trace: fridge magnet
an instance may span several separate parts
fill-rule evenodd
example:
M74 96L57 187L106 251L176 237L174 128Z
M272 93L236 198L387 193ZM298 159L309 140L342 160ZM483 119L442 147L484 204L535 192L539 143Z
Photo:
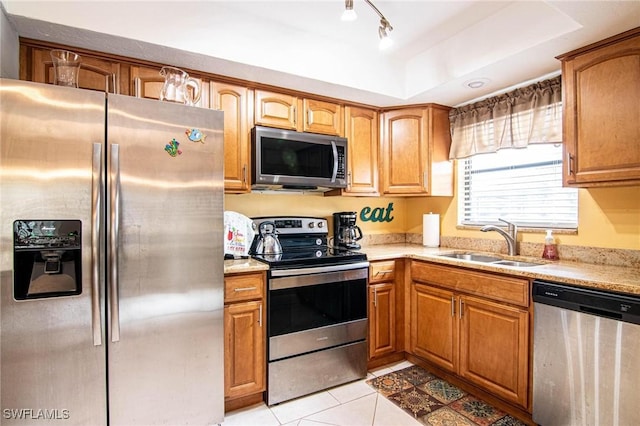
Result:
M178 149L179 145L179 142L174 138L169 144L165 145L165 148L164 148L167 153L173 157L175 157L182 154L182 151Z
M185 133L190 141L195 142L199 142L204 144L204 140L206 139L206 135L202 133L200 129L187 129Z

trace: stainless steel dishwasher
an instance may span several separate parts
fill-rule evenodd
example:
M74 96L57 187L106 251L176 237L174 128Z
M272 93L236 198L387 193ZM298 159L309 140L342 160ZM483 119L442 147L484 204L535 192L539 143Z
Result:
M640 425L640 400L637 393L640 380L640 297L593 290L534 280L533 287L534 317L533 420L543 426L569 426L590 425L623 426Z

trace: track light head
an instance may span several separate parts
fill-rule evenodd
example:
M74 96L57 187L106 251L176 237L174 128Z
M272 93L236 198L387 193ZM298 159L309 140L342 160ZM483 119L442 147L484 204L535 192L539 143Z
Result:
M394 29L387 20L383 17L380 21L380 26L378 32L380 39L380 43L379 47L381 50L390 47L392 43L389 33Z
M341 17L342 21L353 21L357 19L357 15L353 8L353 0L345 0L345 9Z
M372 2L371 0L364 0L365 3L369 5L380 18L380 25L378 31L380 39L380 49L384 49L388 47L392 44L392 41L388 34L394 29L389 22L380 11ZM353 0L345 0L345 10L342 15L341 19L344 21L351 21L355 20L357 16L353 8Z

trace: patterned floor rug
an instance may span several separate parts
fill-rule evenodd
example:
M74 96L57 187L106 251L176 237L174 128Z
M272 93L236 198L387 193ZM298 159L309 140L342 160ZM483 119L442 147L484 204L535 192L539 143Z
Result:
M526 426L521 421L469 394L432 374L419 366L413 366L368 380L367 383L388 399L413 416L421 423L431 426L439 425L444 426Z

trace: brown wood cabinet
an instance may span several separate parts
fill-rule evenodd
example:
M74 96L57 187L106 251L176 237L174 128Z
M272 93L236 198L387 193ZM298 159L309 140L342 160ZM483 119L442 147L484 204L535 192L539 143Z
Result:
M302 131L307 132L317 133L340 136L344 135L343 114L343 106L335 103L328 102L310 99L303 99L303 126Z
M154 99L158 100L164 84L165 79L160 73L161 67L153 67L131 66L131 83L130 92L135 96L141 98ZM209 108L209 84L200 78L192 76L197 80L201 87L201 96L195 106ZM190 86L189 90L193 90Z
M298 97L284 94L260 90L255 90L254 101L254 124L287 129L297 130L299 121L298 114Z
M225 334L224 351L225 377L225 406L239 408L231 402L235 399L250 397L257 394L259 399L266 388L266 337L264 288L265 284L264 273L260 272L225 276L224 336Z
M640 178L640 54L640 27L620 35L558 57L562 62L563 96L563 133L565 158L564 167L564 182L566 186L606 186L640 184Z
M514 402L525 409L528 403L529 335L529 314L527 310L466 295L460 295L459 300L460 334L459 367L458 374L488 391L509 401Z
M379 148L379 117L377 112L370 109L346 106L345 111L345 135L348 140L348 177L347 181L348 187L342 191L342 195L379 196L378 154Z
M410 349L413 354L455 374L505 400L527 409L528 405L529 371L529 340L528 281L520 279L429 264L424 262L413 261L411 267L411 320L410 331L411 345ZM495 287L516 286L507 298L519 306L498 302Z
M248 118L250 90L241 86L215 82L210 82L210 90L211 108L224 111L224 187L226 193L243 193L250 192L250 175L249 171L250 163L250 132Z
M83 51L81 55L81 65L78 76L78 85L80 88L100 91L112 93L121 93L121 88L120 84L121 76L121 64L115 61L92 56L85 54ZM54 84L54 71L53 62L50 53L51 49L31 46L27 44L21 44L20 51L20 79L25 80L43 83Z
M135 97L142 98L153 99L158 100L164 83L164 79L160 74L160 67L153 67L131 66L131 72L130 91Z
M384 112L382 119L381 158L380 172L381 176L382 193L389 195L422 195L449 196L453 195L453 162L448 159L450 143L449 121L448 116L449 108L433 104L423 108L410 108Z
M334 135L344 135L343 116L343 107L338 104L322 101L302 98L292 95L261 90L255 90L254 102L255 106L254 124L300 131Z
M450 145L448 107L432 104L422 107L404 108L379 114L376 110L355 106L347 106L329 99L313 99L302 93L277 93L268 87L251 89L255 84L197 71L185 70L200 82L202 89L201 99L195 106L223 110L225 114L225 192L230 193L250 192L250 129L254 124L287 129L348 137L349 142L348 165L348 188L332 191L330 195L376 196L381 195L422 195L453 196L453 163L447 159ZM82 56L83 67L80 72L80 87L129 95L150 99L158 99L165 80L159 73L163 65L133 58L126 58L69 47ZM49 55L50 49L67 47L34 40L21 39L20 54L20 79L43 82L53 82L52 62Z
M411 340L410 347L412 353L425 359L449 371L455 372L458 364L458 335L459 325L454 312L455 308L455 298L453 292L419 283L413 283L411 290Z
M371 262L370 266L369 289L369 359L386 355L396 352L396 306L395 275L396 267L394 259L389 261L383 261Z

